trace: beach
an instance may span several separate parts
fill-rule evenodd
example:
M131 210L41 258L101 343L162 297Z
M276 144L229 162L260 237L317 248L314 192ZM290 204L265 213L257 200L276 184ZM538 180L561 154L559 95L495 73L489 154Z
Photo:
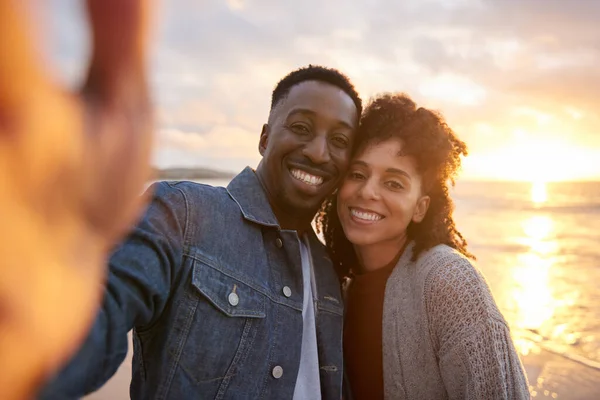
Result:
M600 371L589 367L577 362L542 349L538 348L533 350L526 356L522 356L523 363L530 383L530 388L533 398L542 399L589 400L597 400L600 393ZM125 361L112 379L99 391L86 397L85 400L122 400L129 399L129 383L131 375L131 350Z
M538 349L526 356L522 356L523 363L529 380L532 398L541 399L589 400L598 399L600 394L600 371L575 361L542 349Z
M456 203L456 219L458 228L468 240L470 249L477 257L477 265L486 278L498 305L510 325L513 338L529 379L532 399L594 400L600 398L600 295L596 287L600 281L600 225L600 183L545 183L459 182L453 193ZM116 400L129 398L128 391L131 368L131 353L108 385L85 399L92 400ZM217 181L216 185L226 185L226 181Z

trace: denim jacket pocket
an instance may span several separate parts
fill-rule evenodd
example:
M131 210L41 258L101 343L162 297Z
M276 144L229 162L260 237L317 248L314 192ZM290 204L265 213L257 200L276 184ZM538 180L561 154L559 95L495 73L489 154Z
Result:
M265 318L266 297L241 280L234 277L206 263L202 263L196 262L194 266L192 281L193 286L214 306L230 317Z
M252 362L250 354L256 346L255 342L258 332L264 329L267 312L267 297L248 283L241 277L236 277L210 260L205 260L194 256L190 291L189 289L186 313L191 316L180 359L180 366L193 383L202 393L211 394L208 398L221 398L226 392L231 380L243 369L253 369L247 364Z
M334 298L330 298L326 296L323 300L319 300L317 303L317 307L318 311L324 311L339 316L343 316L344 308L340 305L339 300Z

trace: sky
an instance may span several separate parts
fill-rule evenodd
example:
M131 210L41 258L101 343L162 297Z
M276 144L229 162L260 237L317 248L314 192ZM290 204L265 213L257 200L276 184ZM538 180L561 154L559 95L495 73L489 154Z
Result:
M336 68L348 75L365 101L381 92L406 92L421 106L438 110L471 151L463 163L462 179L524 180L529 181L600 180L600 27L600 0L378 0L359 2L328 0L283 1L279 0L162 0L155 13L152 54L150 62L152 91L157 112L155 163L158 167L183 166L205 166L235 172L248 165L255 167L259 163L258 140L262 124L267 121L271 92L278 80L292 70L312 63ZM55 70L57 78L74 87L81 81L90 47L80 0L37 0L42 21L40 39L46 46L46 57Z

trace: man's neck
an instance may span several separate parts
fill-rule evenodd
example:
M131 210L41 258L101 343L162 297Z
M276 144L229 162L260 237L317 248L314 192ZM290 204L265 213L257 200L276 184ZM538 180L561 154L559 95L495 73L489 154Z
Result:
M303 212L298 212L298 210L286 210L277 206L276 202L272 201L272 196L267 186L263 181L262 175L258 169L255 172L258 179L265 192L272 211L276 218L281 229L288 230L293 230L297 231L298 235L301 236L311 228L311 223L317 211L315 209L313 213Z
M300 216L301 215L293 216L292 213L277 209L277 208L274 204L270 203L274 214L282 230L293 230L297 231L298 235L301 236L311 228L312 217Z

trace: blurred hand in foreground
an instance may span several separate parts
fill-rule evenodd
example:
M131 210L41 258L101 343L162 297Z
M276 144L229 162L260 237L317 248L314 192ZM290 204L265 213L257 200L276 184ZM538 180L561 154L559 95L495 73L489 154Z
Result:
M0 372L0 400L20 399L35 395L35 391L78 347L93 321L102 298L108 253L140 215L145 201L140 195L150 175L149 159L151 147L152 118L146 78L147 36L149 5L143 0L87 0L87 6L92 32L92 52L87 78L80 91L74 93L56 85L50 77L32 43L26 20L26 7L21 0L0 0Z

